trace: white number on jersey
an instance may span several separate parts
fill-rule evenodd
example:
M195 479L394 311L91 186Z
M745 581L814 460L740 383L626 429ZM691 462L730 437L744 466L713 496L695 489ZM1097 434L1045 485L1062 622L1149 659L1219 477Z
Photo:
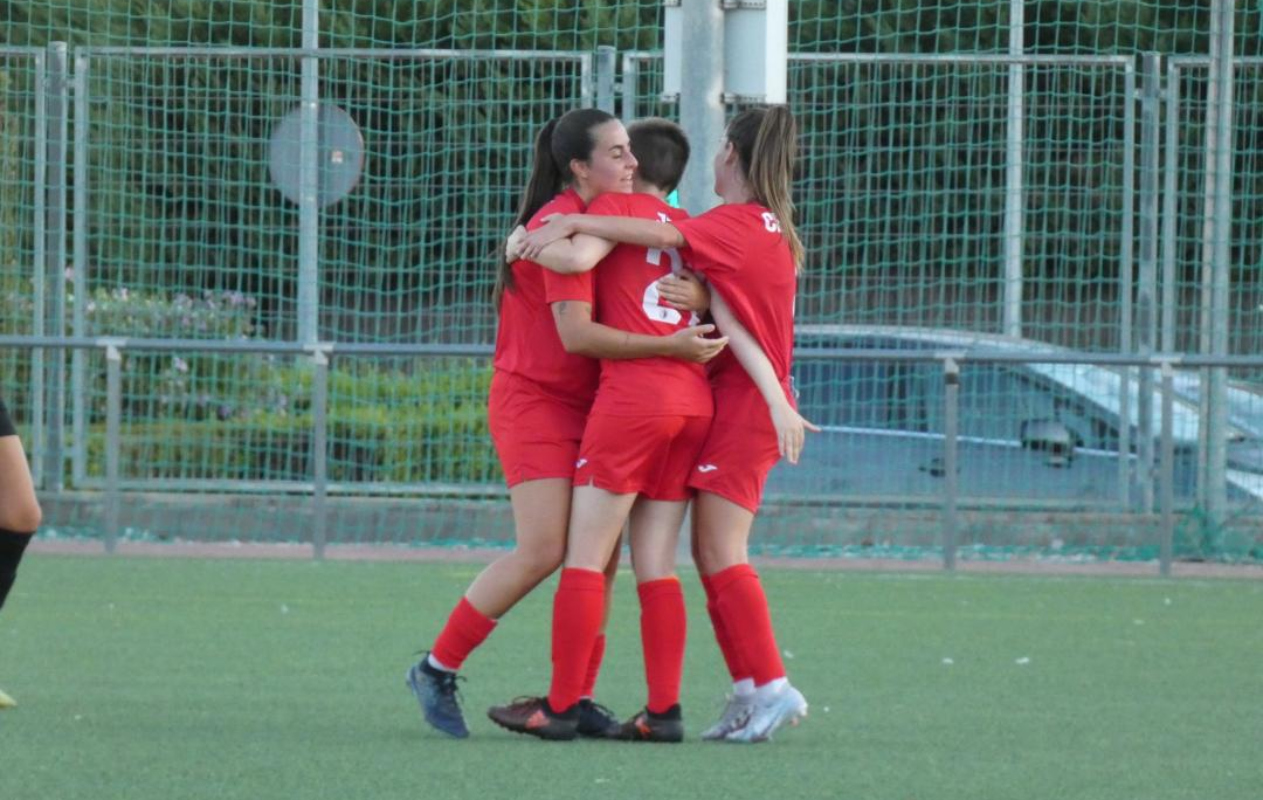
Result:
M660 295L656 279L643 290L642 307L647 317L653 321L673 325L678 324L682 318L681 312L676 309L660 304ZM669 257L669 274L679 274L683 267L682 259L677 249L669 248L665 250L657 248L647 248L646 260L649 264L660 267L664 251ZM689 325L695 325L700 321L695 313L690 313ZM671 221L666 214L658 211L659 221L666 223Z

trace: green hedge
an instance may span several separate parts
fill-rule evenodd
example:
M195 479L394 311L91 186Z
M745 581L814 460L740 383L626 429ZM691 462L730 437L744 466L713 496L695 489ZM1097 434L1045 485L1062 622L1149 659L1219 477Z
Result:
M476 484L499 483L501 475L487 427L486 402L492 370L486 362L478 359L399 359L369 363L346 358L334 361L329 380L328 443L328 476L331 481ZM310 456L313 418L311 409L312 369L302 363L268 366L266 406L224 416L181 418L182 408L168 408L167 414L125 415L121 432L121 468L124 479L205 478L219 480L311 480ZM105 428L103 422L93 423L88 442L89 475L103 477L105 461ZM262 362L247 356L237 365L254 369ZM221 369L232 362L222 357L215 364Z

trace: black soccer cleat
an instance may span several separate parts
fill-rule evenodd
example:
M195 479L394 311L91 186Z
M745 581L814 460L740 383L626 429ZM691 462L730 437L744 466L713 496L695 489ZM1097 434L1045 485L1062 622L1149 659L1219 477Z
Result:
M578 703L579 713L577 732L580 737L595 738L610 738L612 731L620 726L618 719L610 709L588 698L583 698Z
M683 741L684 731L680 706L676 704L661 714L655 714L646 708L638 713L629 720L611 731L609 738L618 740L666 743L678 743Z
M488 710L488 717L494 722L507 730L547 740L561 741L574 740L578 736L579 708L577 704L561 712L556 712L550 708L546 697L524 697L502 706L494 706Z

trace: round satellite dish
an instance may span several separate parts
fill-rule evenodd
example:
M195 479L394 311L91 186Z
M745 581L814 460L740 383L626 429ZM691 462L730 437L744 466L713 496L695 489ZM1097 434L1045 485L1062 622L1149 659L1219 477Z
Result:
M347 112L336 106L323 104L318 107L318 185L317 204L323 208L338 202L354 189L362 173L364 158L364 141L359 127ZM285 197L295 203L301 202L300 183L302 156L302 109L298 108L287 114L273 130L270 143L269 169L272 181Z

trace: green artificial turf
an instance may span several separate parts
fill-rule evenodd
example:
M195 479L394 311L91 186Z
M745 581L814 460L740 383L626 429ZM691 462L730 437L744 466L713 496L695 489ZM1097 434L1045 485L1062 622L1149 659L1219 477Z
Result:
M473 735L466 741L448 740L424 726L402 677L480 567L464 564L148 559L31 555L0 619L0 684L20 706L0 713L0 798L7 800L189 800L193 798L483 798L1076 798L1258 798L1263 786L1263 583L1238 581L923 575L765 570L764 578L791 678L812 703L805 725L758 747L702 743L695 736L716 717L727 682L693 572L684 572L691 626L682 702L691 740L678 746L594 742L544 743L507 734L485 719L486 706L547 688L552 581L514 610L466 665L465 704ZM626 716L644 702L635 593L630 573L622 574L598 698Z

